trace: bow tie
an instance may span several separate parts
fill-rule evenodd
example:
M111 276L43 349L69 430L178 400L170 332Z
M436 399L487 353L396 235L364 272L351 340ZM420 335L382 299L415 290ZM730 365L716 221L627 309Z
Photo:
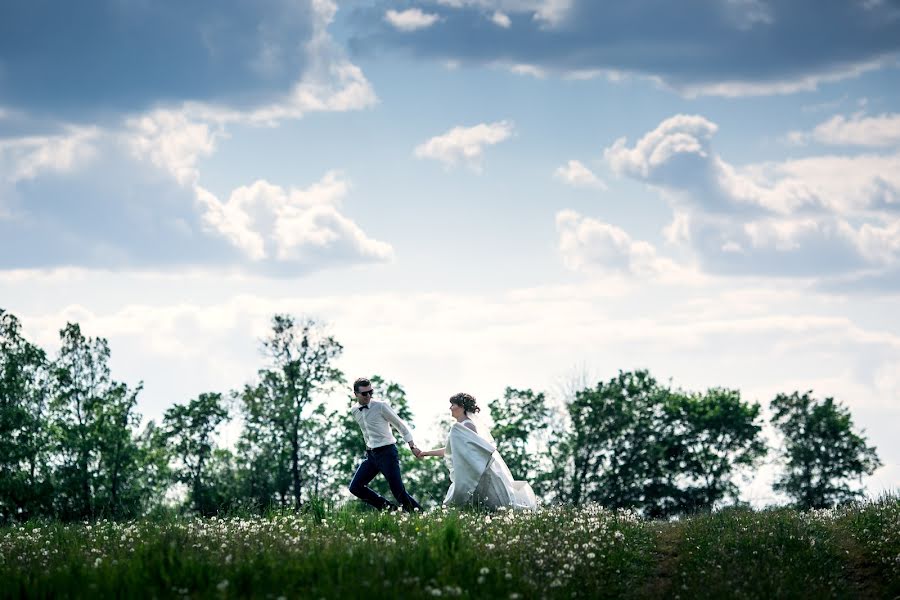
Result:
M369 409L369 406L367 405L363 406L362 405L359 409L359 411L366 410L364 409Z

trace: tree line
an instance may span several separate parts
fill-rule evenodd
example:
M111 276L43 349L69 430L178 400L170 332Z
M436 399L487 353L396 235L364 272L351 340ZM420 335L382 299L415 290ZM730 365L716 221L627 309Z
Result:
M313 499L336 500L346 497L345 489L365 448L362 435L349 413L352 397L345 376L336 365L344 349L319 321L276 314L262 346L262 364L253 381L236 390L207 392L171 405L159 423L150 420L144 426L136 408L142 387L114 380L109 367L110 351L106 339L86 337L77 323L68 323L60 332L60 348L53 357L24 337L19 319L0 308L0 522L42 517L69 520L137 517L158 510L176 510L205 515L241 510L297 509ZM704 511L738 501L737 477L758 467L767 455L774 455L781 469L774 486L800 508L829 507L861 496L857 483L881 465L875 449L855 427L848 409L832 398L816 399L811 392L779 394L770 402L771 423L782 439L770 449L764 439L760 404L743 400L738 390L711 388L703 392L685 391L660 382L644 370L619 373L607 381L573 386L557 406L543 392L507 387L503 396L488 403L496 443L516 479L528 479L544 501L577 505L592 502L612 508L633 508L652 518ZM449 484L441 461L418 460L402 452L402 467L407 486L425 506L440 503ZM374 375L372 384L407 422L415 421L402 385ZM233 418L241 422L240 436L232 448L217 444L217 431ZM348 398L343 409L329 408L335 395Z

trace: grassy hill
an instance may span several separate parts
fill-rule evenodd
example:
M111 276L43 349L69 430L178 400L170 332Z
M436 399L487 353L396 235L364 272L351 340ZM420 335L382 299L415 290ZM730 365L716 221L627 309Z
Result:
M462 511L439 509L423 514L381 514L360 510L356 504L336 511L316 507L303 513L220 519L167 518L124 523L104 521L78 524L36 523L0 528L0 597L95 596L319 598L677 598L895 598L900 596L900 501L895 497L832 510L805 512L783 509L761 511L731 510L669 522L644 521L632 514L595 507L547 507L533 513Z

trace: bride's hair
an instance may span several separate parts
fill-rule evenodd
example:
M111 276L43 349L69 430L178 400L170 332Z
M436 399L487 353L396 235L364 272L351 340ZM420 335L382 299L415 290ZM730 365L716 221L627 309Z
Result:
M450 398L450 402L462 407L466 413L475 413L480 412L480 408L477 405L475 397L466 393L458 393Z

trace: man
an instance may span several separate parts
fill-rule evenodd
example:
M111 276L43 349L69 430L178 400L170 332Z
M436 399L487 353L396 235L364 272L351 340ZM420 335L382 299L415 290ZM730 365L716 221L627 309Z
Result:
M370 381L365 378L358 378L353 385L354 394L359 404L352 409L352 416L361 427L367 448L365 460L359 466L349 487L351 493L377 509L393 508L397 506L367 486L380 471L386 478L393 496L407 512L422 508L408 493L402 483L396 440L391 429L391 425L395 426L408 444L411 451L418 457L421 452L414 444L412 433L407 425L386 402L372 399L374 391Z

